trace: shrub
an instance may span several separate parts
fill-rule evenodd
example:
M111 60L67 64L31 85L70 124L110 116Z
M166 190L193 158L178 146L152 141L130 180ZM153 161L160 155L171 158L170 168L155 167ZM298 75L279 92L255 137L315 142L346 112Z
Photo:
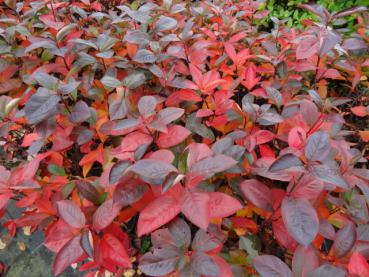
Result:
M53 274L58 275L73 263L80 263L79 269L89 277L109 271L120 275L131 267L151 276L245 276L246 272L263 276L342 276L349 274L369 277L368 252L369 247L368 226L369 171L362 141L369 140L363 122L368 115L368 15L362 6L330 14L322 6L300 6L317 16L318 22L304 21L304 29L289 28L275 18L271 32L261 31L259 23L268 13L252 1L183 2L166 0L162 2L135 1L106 6L97 1L64 1L31 2L1 1L0 40L1 46L0 83L0 134L2 139L4 163L0 168L0 206L3 216L11 198L23 212L22 216L4 224L13 237L21 226L45 231L45 246L56 254ZM347 34L331 27L335 21L353 14L357 16L355 31Z
M310 19L308 20L313 20L317 17L306 11L297 8L300 4L306 4L312 2L323 6L332 13L355 6L367 5L366 0L353 0L339 1L319 0L315 1L301 0L266 0L264 5L265 5L269 12L269 16L263 20L263 25L269 24L271 16L276 17L280 20L286 20L286 24L290 27L294 26L295 27L301 25L303 20ZM347 27L352 28L355 23L355 16L354 15L343 18L334 22L335 27L339 27L342 28L343 26Z

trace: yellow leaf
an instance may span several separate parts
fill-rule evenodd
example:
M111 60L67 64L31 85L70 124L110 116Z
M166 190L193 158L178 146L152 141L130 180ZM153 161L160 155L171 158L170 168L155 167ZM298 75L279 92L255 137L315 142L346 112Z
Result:
M237 210L236 216L243 217L251 217L253 213L251 209L250 208L246 206L246 207L238 211Z
M87 177L88 174L92 167L93 163L88 163L90 164L85 164L83 167L83 176L86 177Z

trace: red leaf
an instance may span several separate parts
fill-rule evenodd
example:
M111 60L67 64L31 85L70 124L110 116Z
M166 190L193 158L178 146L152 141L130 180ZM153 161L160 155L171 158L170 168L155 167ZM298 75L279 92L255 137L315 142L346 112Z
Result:
M364 106L357 106L352 108L351 109L351 110L355 115L360 117L364 117L369 115L369 108Z
M250 65L252 66L247 67L244 78L245 80L241 82L248 90L250 90L259 82L260 78L257 78L256 73L256 69L255 65Z
M272 211L272 195L270 190L267 186L260 182L256 180L252 179L248 180L244 180L240 185L240 188L243 194L247 200L257 207L262 209L263 210L268 211Z
M203 159L212 155L214 153L213 152L206 144L198 143L192 143L185 149L188 149L189 152L187 158L187 166L190 168L197 162Z
M58 220L60 221L55 222L47 228L46 233L45 241L44 243L45 247L54 252L59 252L62 247L69 241L73 238L74 234L72 228L62 220Z
M163 161L168 163L172 163L173 162L175 158L174 153L169 150L165 149L161 149L154 152L149 153L144 157L146 158L158 160Z
M147 234L155 230L163 225L167 223L180 213L181 209L181 203L180 198L176 195L172 195L171 190L156 199L145 207L141 212L139 218L137 226L137 232L138 236L143 236L141 235ZM173 189L178 189L182 191L179 184L178 186L173 187Z
M108 262L118 266L120 266L124 268L128 268L132 267L131 261L128 255L127 251L123 245L116 237L111 234L108 233L103 235L101 242L101 247L100 251L102 252L103 256Z
M186 217L188 219L194 224L200 228L206 230L208 226L210 218L209 204L210 198L208 193L202 192L198 190L193 189L193 190L186 189L183 200L182 208L182 212Z
M132 132L124 137L121 143L120 152L136 151L139 146L145 144L150 144L153 140L151 136L140 132Z
M13 171L9 180L10 185L16 185L22 182L27 181L33 178L37 171L39 167L40 163L40 159L38 158L34 158L28 163L22 166L18 167Z
M348 269L350 274L364 277L369 276L369 266L366 259L358 252L354 252L351 257L348 265Z
M1 210L5 207L6 207L7 204L9 199L13 196L13 193L9 193L5 194L0 194L0 210Z
M274 139L275 135L275 134L269 131L265 130L259 130L252 134L255 138L256 140L256 145L264 144Z
M195 65L191 64L189 66L190 72L192 76L193 80L196 84L198 87L202 87L202 82L203 78L202 73Z
M191 133L188 129L179 125L171 125L173 126L168 127L168 132L166 133L161 133L158 138L156 142L157 144L160 148L169 148L178 144L184 141Z
M79 207L71 201L69 200L61 200L56 203L57 205L58 212L61 218L72 227L80 229L84 227L86 222L85 216Z
M233 214L239 210L242 209L242 206L238 200L224 193L218 192L211 192L210 195L209 204L210 218L215 218L217 217L222 218L227 217Z
M57 22L54 16L55 15L49 14L43 14L45 15L40 15L39 18L43 23L49 27L54 29L57 30L61 29L65 24L63 23L65 22L58 21Z
M232 60L234 64L237 64L237 57L235 49L231 43L227 42L226 43L225 41L224 46L225 51L230 58Z
M64 271L68 266L75 262L81 257L84 252L80 245L80 241L81 235L77 235L79 236L76 236L67 243L58 253L55 258L53 268L53 273L54 275L58 275Z
M196 113L196 117L207 117L214 114L214 112L212 110L208 109L199 109Z
M306 37L301 41L300 41L296 50L296 58L299 59L306 59L311 57L316 54L319 50L319 39L314 36L308 36L310 37Z
M306 134L305 130L299 127L295 127L291 129L288 135L288 142L289 146L298 149L300 149L305 143L306 138Z
M202 99L195 91L188 89L183 89L173 93L167 98L165 103L166 103L167 106L171 106L176 105L183 101L197 102L202 101Z
M37 226L44 220L50 216L49 214L41 213L30 213L32 214L27 214L15 220L14 221L17 227L32 226Z
M253 220L243 217L233 216L235 217L231 217L230 219L234 228L237 228L250 231L257 234L258 226Z

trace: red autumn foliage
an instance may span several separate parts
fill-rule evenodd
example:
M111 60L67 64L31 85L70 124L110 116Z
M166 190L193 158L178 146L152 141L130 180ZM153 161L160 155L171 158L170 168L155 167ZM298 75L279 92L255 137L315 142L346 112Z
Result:
M369 174L366 151L359 143L368 141L367 129L350 131L347 117L368 118L367 96L360 91L368 84L369 19L366 7L356 7L332 14L318 5L300 5L317 16L317 22L305 21L303 28L289 28L276 18L267 29L257 22L266 14L257 1L199 1L195 3L180 1L115 1L109 4L96 1L53 1L35 2L25 1L1 1L0 36L0 138L7 162L0 166L0 208L2 217L12 199L18 208L26 208L21 217L3 223L13 237L18 228L28 226L45 232L45 246L55 253L54 274L58 275L73 263L79 263L79 271L88 271L85 276L102 276L106 270L120 275L130 267L149 276L210 276L227 277L257 274L264 276L369 276L369 223ZM335 29L335 22L353 13L358 18L353 30ZM348 92L346 98L338 91Z

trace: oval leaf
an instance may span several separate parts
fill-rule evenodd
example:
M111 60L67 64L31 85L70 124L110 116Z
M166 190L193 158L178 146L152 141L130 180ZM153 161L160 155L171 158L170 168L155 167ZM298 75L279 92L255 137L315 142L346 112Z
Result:
M351 223L349 223L346 225L337 232L335 238L334 243L332 247L334 255L338 258L345 257L343 256L347 255L354 245L356 240L356 231L355 224Z
M94 228L98 231L105 228L112 223L115 217L119 214L121 207L121 205L114 203L112 199L105 201L95 212L93 216L93 224Z
M283 221L288 231L295 240L306 247L313 241L318 233L319 229L319 220L317 214L315 210L307 200L303 199L295 199L286 197L283 201L281 208Z
M79 229L84 227L86 221L85 216L79 207L71 201L69 200L61 200L56 203L58 211L59 214L62 219L71 226Z
M329 154L331 148L330 143L330 139L329 135L325 132L323 131L319 131L310 136L307 140L307 144L305 148L305 155L308 160L315 161L323 161Z
M53 266L53 274L56 276L63 272L68 266L77 261L78 258L81 257L84 252L80 244L81 235L77 235L66 244L58 253L55 258Z
M256 180L252 179L248 180L245 180L240 184L240 188L245 198L250 202L257 207L269 212L273 211L272 204L272 195L270 190L267 186L260 182Z
M262 256L258 256L253 259L253 263L255 268L260 275L262 277L293 277L293 275L291 271L287 265L277 257L270 255L264 255Z

